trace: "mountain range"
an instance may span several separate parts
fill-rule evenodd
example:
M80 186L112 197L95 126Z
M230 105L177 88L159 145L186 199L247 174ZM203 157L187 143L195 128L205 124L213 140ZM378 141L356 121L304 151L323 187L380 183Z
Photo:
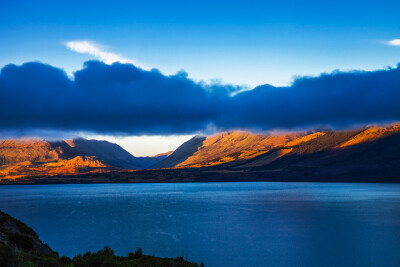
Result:
M43 182L48 183L71 182L161 182L218 181L344 181L367 182L400 182L400 124L396 123L384 126L370 126L349 130L319 130L299 132L290 132L253 133L240 131L224 132L209 136L196 136L184 143L172 153L163 154L156 157L137 158L133 156L119 146L105 141L78 139L59 142L52 142L33 140L8 140L0 142L0 174L3 183Z
M107 141L89 140L81 138L61 141L51 141L31 139L0 140L0 178L12 179L33 176L41 176L64 175L105 172L110 170L129 169L143 169L151 166L168 156L168 154L162 154L151 157L135 157L118 145Z

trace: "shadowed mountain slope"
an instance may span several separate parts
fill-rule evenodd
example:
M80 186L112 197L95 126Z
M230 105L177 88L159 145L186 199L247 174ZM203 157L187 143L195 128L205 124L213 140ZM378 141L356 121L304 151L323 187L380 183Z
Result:
M400 182L400 124L393 124L382 127L370 126L359 129L340 131L319 131L304 133L287 133L253 134L245 132L235 132L221 133L208 137L195 137L186 142L168 157L146 170L128 171L113 168L106 172L95 172L96 168L100 170L107 168L107 163L89 155L79 156L88 158L76 158L73 163L71 158L63 159L66 155L72 155L78 151L76 146L71 146L63 142L50 146L53 151L45 151L49 146L41 143L37 151L33 151L29 147L26 159L20 156L18 149L13 151L8 161L40 159L48 161L37 167L34 163L27 161L0 166L0 176L3 166L12 166L16 168L24 168L37 171L37 181L28 178L15 181L2 180L3 183L41 182L45 183L102 182L159 182L234 181L309 181ZM69 165L76 166L81 172L56 172ZM13 173L9 172L9 176L16 177L18 170ZM39 166L46 166L41 172ZM89 172L82 172L88 169L94 170ZM16 145L11 142L9 146Z
M277 133L265 134L254 134L247 132L224 132L208 137L195 137L182 145L170 156L166 159L150 167L155 169L160 168L185 167L200 167L211 166L233 161L253 158L266 152L275 147L309 136L307 140L311 138L315 138L316 134L298 133L289 133L281 134Z
M187 180L195 181L199 179L203 181L266 180L302 181L314 180L319 181L327 179L334 181L400 181L400 124L392 124L385 126L370 126L359 129L342 131L324 131L307 133L258 135L242 132L221 133L206 138L196 151L184 160L174 166L175 172L164 170L166 171L151 175L176 179L172 175L180 177L179 170L187 176ZM136 177L149 175L149 173L137 174ZM185 150L184 145L176 150Z
M179 164L185 161L189 157L193 155L203 143L203 141L207 138L199 136L196 136L182 144L178 149L174 151L171 155L150 167L151 169L170 168L174 167Z
M4 183L76 183L144 183L177 182L217 182L262 181L297 182L359 182L400 183L400 133L396 132L349 146L340 147L340 145L357 136L362 136L362 131L352 131L328 132L299 145L276 147L261 155L250 159L232 161L207 167L195 168L191 167L148 170L140 170L132 172L124 171L113 171L106 173L51 177L45 177L34 180L17 180Z
M206 138L202 144L195 153L194 153L184 161L176 165L175 167L202 167L216 165L231 161L249 159L257 156L275 147L285 144L298 138L303 137L307 133L297 133L283 134L273 133L265 135L266 134L254 134L247 132L224 132Z
M202 142L198 142L194 145L184 144L175 151L185 156L173 161L173 157L162 161L153 167L161 168L192 168L207 167L220 165L231 166L256 167L269 165L275 161L282 162L295 156L298 157L306 158L310 155L316 155L321 152L326 151L335 151L360 144L376 141L389 136L400 133L400 124L393 124L383 127L371 126L360 129L341 131L324 131L316 132L253 134L248 132L226 132L207 137Z
M261 174L268 180L285 180L348 181L380 182L400 182L400 132L393 132L389 134L385 134L380 137L355 143L347 146L340 146L350 140L363 136L365 132L354 132L329 132L323 137L315 139L298 146L292 147L290 151L282 156L278 156L285 148L279 148L271 151L263 155L247 161L241 162L233 162L218 166L219 170L229 170L244 171L251 174Z
M297 169L312 166L320 168L326 168L330 166L337 169L339 163L356 166L363 159L365 164L373 165L379 167L375 164L396 164L392 160L400 156L396 149L400 144L400 129L399 125L390 125L386 127L367 127L362 129L347 131L327 131L322 135L308 141L296 144L289 143L282 147L278 147L256 158L243 162L234 162L229 166L236 168L258 168L265 169L292 168Z
M126 169L143 169L155 164L161 160L167 157L167 155L162 155L155 157L135 157L117 144L111 143L107 141L92 140L88 140L81 138L79 139L67 140L66 143L71 147L87 155L96 157L101 159L109 165L120 167Z

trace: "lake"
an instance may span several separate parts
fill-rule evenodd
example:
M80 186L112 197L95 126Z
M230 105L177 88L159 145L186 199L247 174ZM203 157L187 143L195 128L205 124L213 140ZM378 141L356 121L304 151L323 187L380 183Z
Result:
M163 257L183 256L191 261L204 262L206 266L400 266L400 184L341 184L319 183L191 183L169 184L118 184L0 186L0 209L21 220L33 228L44 242L60 253L68 256L101 249L108 245L119 255L124 255L138 247L143 248L143 253Z

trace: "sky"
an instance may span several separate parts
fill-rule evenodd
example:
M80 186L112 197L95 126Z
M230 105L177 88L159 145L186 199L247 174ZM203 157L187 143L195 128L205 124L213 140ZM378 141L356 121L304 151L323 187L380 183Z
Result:
M70 80L76 79L75 73L91 70L84 63L93 59L110 64L116 61L133 65L147 71L156 68L162 73L160 82L178 73L184 73L187 80L179 80L179 84L183 83L198 92L196 88L226 90L231 93L251 89L260 85L269 84L277 88L303 88L301 84L293 87L299 77L307 76L320 77L320 73L331 73L336 70L347 72L354 70L373 71L396 67L400 57L400 21L398 17L400 1L214 1L100 1L34 1L2 0L0 4L0 68L9 64L21 65L27 62L41 62L65 71ZM214 127L228 129L230 125L237 128L257 128L262 121L255 119L252 125L244 125L242 115L235 120L218 110L219 121L205 112L192 112L186 113L206 117L211 124L198 120L201 126L195 123L165 127L160 131L142 121L145 130L105 127L93 123L91 129L82 129L75 125L65 130L75 132L84 131L84 137L107 139L121 144L136 156L151 155L175 149L179 144L196 134ZM274 127L291 128L330 122L321 120L309 121L297 125L288 119L286 125L279 125L271 120L266 122ZM395 110L381 110L382 116L370 117L379 121L397 119ZM22 128L3 122L3 132L23 132ZM350 123L362 123L372 121L354 113ZM267 94L268 98L286 100L297 93L275 95ZM243 100L229 105L226 109L236 113L232 106L247 102ZM348 125L329 115L335 125ZM393 79L393 85L390 94L397 92L397 80ZM176 79L169 79L168 83L175 85ZM182 99L172 94L162 96ZM170 116L183 122L185 118ZM146 102L143 95L135 95ZM343 77L336 76L338 84ZM381 98L383 106L388 99ZM224 98L221 103L232 102ZM320 95L315 88L314 96ZM392 72L388 76L398 77ZM285 118L292 117L288 112ZM275 120L284 118L279 115ZM370 80L361 75L363 80ZM225 123L220 122L222 116ZM178 105L172 101L171 105ZM54 130L61 130L54 126Z

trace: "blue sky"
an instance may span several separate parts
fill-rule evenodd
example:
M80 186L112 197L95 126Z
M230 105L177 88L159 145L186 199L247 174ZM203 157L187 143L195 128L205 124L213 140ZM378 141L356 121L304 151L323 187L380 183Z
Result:
M295 76L314 75L335 70L373 70L396 65L400 60L400 45L387 45L390 40L400 39L399 1L226 1L36 1L2 0L0 4L0 66L12 63L19 65L29 61L40 61L65 70L70 74L82 68L83 63L95 57L86 53L78 53L69 49L66 44L72 41L87 41L102 51L113 53L146 69L157 68L168 75L184 69L193 80L215 81L252 87L268 83L276 86L289 85ZM108 137L121 143L136 155L149 155L173 149L182 141L187 140L191 135L171 136L171 142L166 142L165 138L147 137L153 148L136 149L146 139Z
M295 75L313 75L338 69L344 70L355 69L371 70L395 65L400 59L400 48L382 44L390 40L400 38L399 1L176 1L33 1L3 0L0 4L1 13L0 22L0 65L37 60L63 68L69 72L82 68L83 62L93 57L68 51L64 44L72 40L89 40L103 45L106 50L116 53L150 68L156 67L166 74L171 74L183 69L189 73L189 77L199 80L219 79L223 82L253 86L266 83L281 85L289 84Z

